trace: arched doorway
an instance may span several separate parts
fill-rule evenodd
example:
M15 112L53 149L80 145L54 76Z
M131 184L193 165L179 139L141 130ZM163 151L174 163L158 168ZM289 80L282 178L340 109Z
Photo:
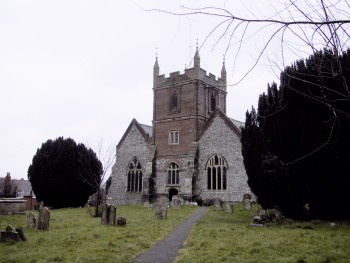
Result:
M173 188L172 187L169 191L169 200L172 201L172 198L173 196L178 194L178 190Z

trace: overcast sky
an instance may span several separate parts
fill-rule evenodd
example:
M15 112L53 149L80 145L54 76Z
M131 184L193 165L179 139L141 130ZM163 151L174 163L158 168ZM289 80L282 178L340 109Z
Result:
M0 149L0 176L5 176L8 171L13 178L27 178L27 171L33 156L42 143L60 136L73 138L77 143L83 143L97 151L97 142L102 138L105 146L117 144L131 121L134 117L141 123L151 125L153 100L152 85L153 67L157 51L161 75L183 70L188 66L195 51L197 38L200 48L201 68L219 77L226 46L218 45L214 49L215 35L202 47L203 41L215 23L214 18L204 17L179 17L157 12L148 12L143 9L155 8L178 11L182 1L96 1L50 0L23 1L1 0L0 5ZM260 63L255 71L238 85L229 86L227 100L227 116L241 121L245 121L245 112L257 103L259 94L266 90L267 83L279 80L264 63ZM226 66L229 85L237 80L236 75L242 76L247 69L246 62L254 58L249 51L258 49L254 39L248 52L242 54L234 68L232 51L226 54ZM188 6L204 6L215 3L216 7L236 8L243 12L248 8L239 4L255 1L235 1L234 7L228 5L227 1L183 1Z

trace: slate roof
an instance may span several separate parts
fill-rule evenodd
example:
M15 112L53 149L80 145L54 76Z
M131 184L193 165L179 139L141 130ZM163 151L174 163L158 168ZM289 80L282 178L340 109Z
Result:
M140 125L145 132L150 136L148 137L152 137L153 133L151 132L153 132L152 128L153 127L148 125L142 124L140 122Z
M21 188L24 192L24 196L28 196L33 195L31 194L32 190L31 184L29 180L19 179L12 179L18 188ZM2 195L3 191L3 183L5 179L5 177L0 177L0 196Z
M238 128L239 128L239 129L243 127L244 128L245 127L245 123L234 119L233 118L229 118L234 125Z
M19 179L15 179L13 180L15 184L16 184L18 188L22 188L22 189L24 192L24 196L30 196L32 191L32 189L31 184L29 180L20 179L18 180Z

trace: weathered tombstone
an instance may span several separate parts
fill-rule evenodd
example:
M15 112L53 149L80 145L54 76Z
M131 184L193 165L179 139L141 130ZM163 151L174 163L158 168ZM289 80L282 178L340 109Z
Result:
M16 230L22 241L26 241L26 238L22 229L20 228L16 228Z
M30 213L27 217L27 228L31 229L35 229L36 227L36 215L35 217L33 213Z
M155 206L155 214L157 219L166 219L167 217L167 210L169 206L169 200L168 198L164 196L160 196L157 201L156 205Z
M22 241L26 241L26 239L22 230L20 229L16 229L9 225L6 229L6 230L1 231L0 240L0 242L5 242L14 241L18 242Z
M116 207L112 205L108 204L105 204L102 209L101 224L106 225L115 225L116 221Z
M41 201L38 208L39 212L43 207L44 209L44 203L45 202Z
M50 214L50 212L48 208L46 207L44 207L39 210L39 214L38 218L37 227L38 230L49 230Z
M214 201L214 203L215 209L213 210L217 211L221 211L222 209L222 202L219 198L215 198Z
M224 202L224 209L226 213L231 213L232 215L233 211L233 203L228 201L226 202Z
M181 201L177 196L173 196L172 199L171 203L170 201L170 206L175 209L179 209L181 205Z
M119 217L117 220L117 226L125 226L126 224L126 218L124 217Z
M252 203L250 199L247 199L243 200L243 206L245 210L251 210L252 206Z
M243 198L242 202L245 202L243 201L247 199L251 200L252 198L251 194L247 193L246 192L243 196Z

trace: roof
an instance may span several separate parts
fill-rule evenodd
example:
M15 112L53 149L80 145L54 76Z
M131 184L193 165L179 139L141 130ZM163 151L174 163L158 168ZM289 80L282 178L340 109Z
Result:
M152 137L153 133L153 127L148 125L142 124L140 123L141 128L150 136L148 137Z
M29 180L19 179L20 180L16 179L13 179L13 180L17 187L22 189L24 192L24 196L28 196L33 195L31 194L32 190L31 184Z
M32 189L31 184L29 180L19 179L12 179L12 180L17 188L17 192L20 187L24 192L24 196L28 196L32 195ZM0 195L2 195L4 186L3 181L4 183L5 177L0 177Z
M233 118L229 118L234 125L238 128L244 128L245 127L245 123L234 119Z

